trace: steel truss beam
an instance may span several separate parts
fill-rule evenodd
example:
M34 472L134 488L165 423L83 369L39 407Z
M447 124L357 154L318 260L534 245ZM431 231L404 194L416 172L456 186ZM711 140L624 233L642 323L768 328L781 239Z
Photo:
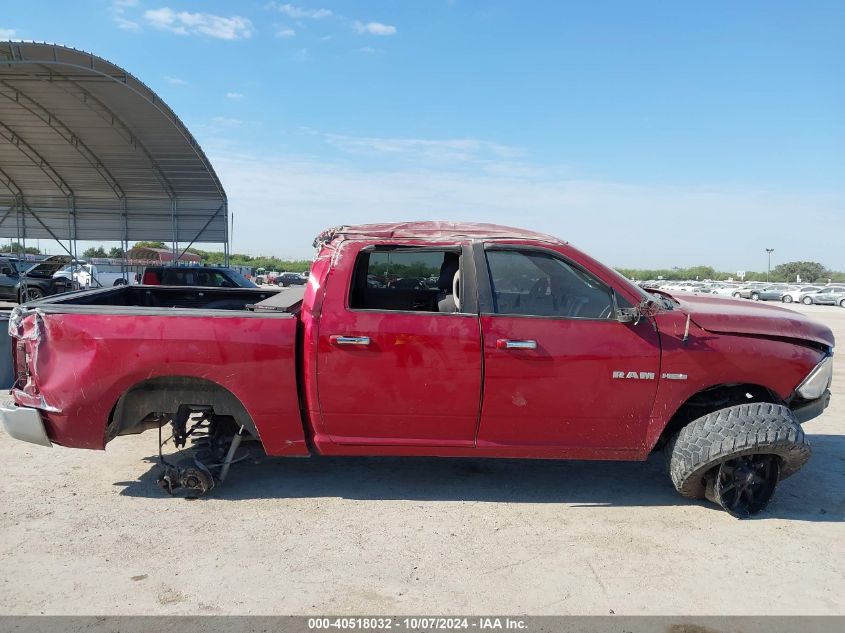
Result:
M56 116L23 92L0 79L0 96L6 97L10 101L34 115L58 134L72 147L78 151L85 159L101 176L119 199L125 198L125 194L121 186L99 158L73 131Z

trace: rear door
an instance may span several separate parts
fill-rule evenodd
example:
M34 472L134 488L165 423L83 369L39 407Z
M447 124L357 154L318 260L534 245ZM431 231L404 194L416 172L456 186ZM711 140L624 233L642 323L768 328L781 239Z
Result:
M362 243L346 243L328 280L325 300L321 309L318 340L317 379L322 424L334 442L345 444L456 446L474 446L481 395L481 347L472 257L461 243L425 248L395 246L362 248ZM459 297L466 295L456 311L450 311L448 297L457 286ZM461 278L468 280L464 291L459 288ZM452 262L460 272L456 284Z
M478 275L485 365L484 396L478 439L478 447L517 446L576 449L569 454L588 456L591 449L626 451L641 447L658 382L660 351L658 334L646 318L636 325L616 321L611 289L570 259L553 249L490 244L476 261L478 267L486 266L487 274Z

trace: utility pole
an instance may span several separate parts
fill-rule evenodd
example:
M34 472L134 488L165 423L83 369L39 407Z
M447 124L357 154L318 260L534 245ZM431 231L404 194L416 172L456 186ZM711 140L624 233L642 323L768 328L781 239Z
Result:
M771 267L771 255L774 250L773 248L767 248L765 249L766 251L768 256L767 273L766 281L769 282L770 271Z

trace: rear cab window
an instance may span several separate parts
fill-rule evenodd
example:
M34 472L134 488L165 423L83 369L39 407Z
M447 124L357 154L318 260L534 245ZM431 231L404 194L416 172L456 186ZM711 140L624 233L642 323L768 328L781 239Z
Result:
M460 246L439 248L393 247L368 247L358 252L353 273L349 296L349 307L353 310L367 310L438 313L463 311L460 299L462 252Z

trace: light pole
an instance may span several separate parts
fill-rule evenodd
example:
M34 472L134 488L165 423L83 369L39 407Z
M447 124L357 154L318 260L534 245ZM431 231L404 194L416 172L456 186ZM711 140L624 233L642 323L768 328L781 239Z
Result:
M768 284L769 281L770 272L771 266L771 255L774 250L773 248L767 248L764 250L766 250L768 257L767 272L767 276L766 280Z

